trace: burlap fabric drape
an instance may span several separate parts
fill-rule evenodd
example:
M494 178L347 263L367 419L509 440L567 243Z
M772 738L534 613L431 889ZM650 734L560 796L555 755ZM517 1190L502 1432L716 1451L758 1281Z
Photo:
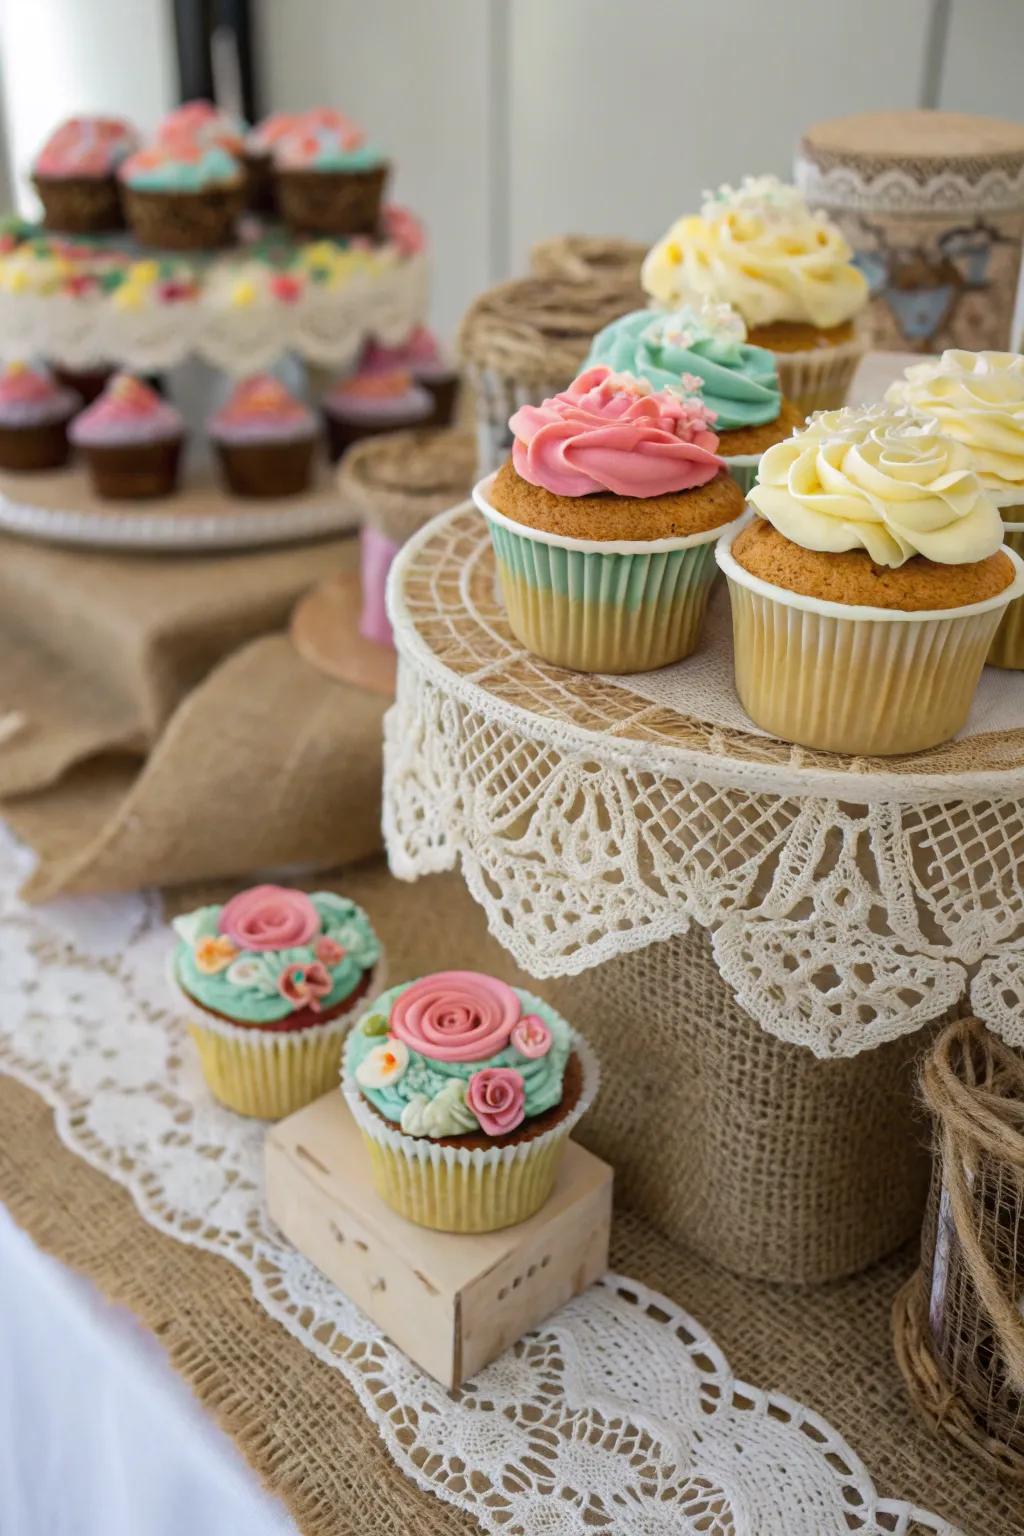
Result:
M1024 1062L1023 1058L971 1018L948 1027L922 1066L922 1092L936 1124L934 1172L922 1240L920 1270L900 1296L894 1314L896 1348L912 1397L932 1421L983 1456L990 1467L1024 1485Z
M475 1523L416 1488L398 1473L345 1381L266 1315L250 1295L246 1279L227 1262L161 1234L141 1220L126 1192L68 1152L56 1137L48 1108L28 1090L0 1077L0 1106L7 1132L0 1140L0 1197L41 1246L89 1276L111 1300L128 1305L158 1336L170 1359L271 1489L285 1501L304 1536L471 1536ZM864 1460L880 1491L934 1510L970 1532L1012 1536L1019 1530L1020 1501L994 1479L979 1478L969 1453L919 1423L902 1391L886 1323L893 1295L914 1260L909 1254L876 1266L862 1277L810 1293L740 1279L668 1243L636 1215L620 1212L614 1226L612 1264L676 1299L705 1323L743 1379L771 1385L823 1411ZM366 905L380 929L396 975L452 964L471 964L533 987L486 931L483 915L456 876L435 877L416 888L395 883L377 861L347 871L332 883ZM176 906L219 894L208 888L175 893Z
M249 872L279 865L333 865L378 849L381 700L321 676L300 660L281 631L297 598L325 572L355 564L353 540L211 556L112 555L45 547L7 539L0 564L0 792L4 815L41 857L25 893L32 898Z

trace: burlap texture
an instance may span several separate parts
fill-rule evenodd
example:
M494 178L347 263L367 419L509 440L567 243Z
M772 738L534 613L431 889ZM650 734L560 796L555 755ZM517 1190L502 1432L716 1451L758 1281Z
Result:
M44 1103L10 1080L0 1079L0 1108L6 1131L0 1142L0 1196L39 1245L90 1277L111 1300L128 1305L161 1340L170 1359L272 1491L283 1499L305 1536L471 1536L477 1525L408 1482L396 1469L342 1377L308 1352L252 1300L246 1279L227 1262L176 1242L144 1224L127 1194L61 1147ZM892 1298L914 1261L907 1252L857 1278L810 1293L739 1279L668 1243L636 1215L619 1213L613 1233L612 1265L678 1300L711 1331L739 1378L794 1396L823 1412L863 1459L883 1496L905 1498L985 1536L1017 1536L1022 1513L1019 1497L989 1478L978 1478L976 1462L951 1440L934 1436L913 1415L892 1356L887 1320ZM391 881L379 863L346 872L336 884L372 911L398 976L435 966L474 965L536 989L485 932L484 918L456 876L437 877L409 887ZM197 893L182 892L177 904L193 902ZM583 1009L572 1016L588 1029ZM644 1138L653 1155L657 1135Z
M364 522L398 544L404 543L432 517L464 500L473 485L476 462L476 446L472 433L455 429L421 429L391 433L358 442L344 455L338 475L339 490Z
M589 236L568 234L534 243L530 252L530 273L537 278L584 282L604 279L632 284L638 291L637 308L645 307L646 299L640 291L640 269L647 250L644 244L618 237Z
M741 1274L797 1285L815 1285L857 1272L893 1250L918 1230L928 1182L927 1128L915 1112L914 1065L927 1040L920 1032L846 1059L821 1059L762 1030L738 1004L717 970L707 934L695 925L688 934L545 986L553 1002L586 1032L602 1061L602 1093L577 1136L616 1167L621 1199L662 1232Z
M528 277L502 283L479 296L464 316L458 338L458 349L463 360L475 370L486 370L525 385L563 379L562 388L572 380L586 357L593 334L618 317L645 304L644 297L634 282L620 279L600 279L587 282L557 281Z
M960 1020L944 1031L923 1066L922 1091L935 1123L935 1155L931 1190L922 1238L920 1271L902 1295L894 1315L897 1351L912 1396L929 1419L983 1456L989 1468L1024 1484L1024 1318L1021 1311L1021 1287L1024 1276L1024 1059L974 1020Z

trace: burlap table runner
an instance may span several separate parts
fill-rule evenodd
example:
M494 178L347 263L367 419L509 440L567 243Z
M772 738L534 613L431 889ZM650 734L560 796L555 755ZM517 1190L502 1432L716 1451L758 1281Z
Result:
M396 1470L343 1378L308 1352L252 1300L246 1279L227 1262L179 1243L144 1224L127 1193L69 1153L57 1139L47 1107L28 1090L0 1077L0 1109L6 1128L0 1143L0 1196L39 1245L91 1278L110 1300L127 1305L159 1336L172 1362L272 1491L282 1498L306 1536L471 1536L475 1523L415 1487ZM670 1245L638 1217L617 1215L611 1260L618 1269L675 1298L707 1326L740 1378L777 1389L820 1409L862 1457L882 1494L914 1501L973 1532L1009 1536L1021 1529L1020 1497L979 1476L976 1462L952 1441L932 1435L913 1415L892 1356L887 1319L893 1295L913 1265L907 1252L857 1278L810 1294L736 1278ZM336 884L372 910L397 974L415 974L422 966L475 965L525 983L485 928L484 916L455 876L435 877L412 888L392 881L376 860L349 871Z

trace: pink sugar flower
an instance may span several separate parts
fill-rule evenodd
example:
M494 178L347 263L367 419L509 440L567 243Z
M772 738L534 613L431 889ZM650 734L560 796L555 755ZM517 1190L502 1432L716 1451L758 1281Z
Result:
M278 990L292 1005L293 1009L308 1007L315 1012L320 1011L323 998L332 990L333 982L324 965L317 960L305 966L297 962L287 966L282 972L278 980Z
M514 1068L486 1068L475 1073L469 1078L466 1091L466 1105L479 1120L482 1131L491 1136L501 1136L517 1128L525 1118L525 1086L522 1076Z
M317 960L327 966L339 965L347 953L343 946L327 936L323 936L315 941L314 952Z

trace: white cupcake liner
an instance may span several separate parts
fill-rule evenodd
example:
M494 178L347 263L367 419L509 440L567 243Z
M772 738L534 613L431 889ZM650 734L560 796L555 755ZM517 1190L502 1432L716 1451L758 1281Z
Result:
M720 539L715 556L729 583L733 617L736 689L742 705L755 723L779 739L818 749L868 756L887 756L921 751L954 737L964 724L990 644L1008 606L1024 593L1024 562L1014 550L1006 550L1016 572L1011 585L992 598L958 608L914 612L842 604L813 598L771 585L746 571L732 556L731 547L740 527L733 527Z
M773 351L783 397L806 415L816 410L837 409L844 405L856 370L867 349L867 339L858 331L849 341L793 352Z
M1003 669L1024 670L1024 598L1018 598L1011 602L1000 622L987 656L987 664ZM1004 535L1007 548L1024 557L1024 523L1007 521L1004 525Z

